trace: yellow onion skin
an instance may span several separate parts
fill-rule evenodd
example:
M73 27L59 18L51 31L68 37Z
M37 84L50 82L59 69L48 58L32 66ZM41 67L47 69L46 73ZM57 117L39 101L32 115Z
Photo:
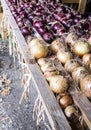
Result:
M88 43L88 42L82 40L78 40L76 43L76 45L75 43L72 49L73 52L78 56L83 56L85 54L90 52L91 48L91 47Z
M30 48L35 45L41 44L45 44L45 40L44 42L41 38L35 38L30 41L28 47L29 45L29 49Z
M72 56L71 52L67 52L63 50L59 50L57 53L57 57L59 61L63 64L65 64L68 60L72 59Z
M54 75L56 76L52 76L49 81L50 86L51 90L55 93L64 93L68 88L68 86L67 79L60 75Z
M37 62L41 67L44 63L45 64L50 61L47 60L47 58L39 58L37 61Z
M75 108L71 105L67 106L64 110L64 112L68 120L72 123L76 123L79 119L78 113L77 112Z
M87 76L80 80L80 87L83 93L90 99L91 99L91 75L87 75Z
M56 70L52 71L48 71L44 72L44 76L49 82L51 77L59 74L60 73Z
M51 43L50 48L54 54L58 52L59 49L61 48L65 49L64 44L60 39L57 39L55 40Z
M88 40L89 45L91 45L91 35L90 38Z
M85 54L84 54L82 58L83 63L89 66L91 62L91 54L89 53Z
M84 78L87 74L88 76L88 73L86 69L82 66L75 68L72 73L72 76L73 80L74 80L79 83L80 81L80 79Z
M64 95L61 99L60 97L59 103L62 108L65 109L67 106L72 105L72 101L73 103L71 96L67 95Z
M74 33L69 33L67 37L66 38L65 42L69 44L71 47L75 45L76 41L78 40L78 36Z
M64 111L66 116L69 118L71 115L72 114L76 113L76 109L72 106L70 105L66 107Z
M65 70L71 73L71 71L72 73L74 69L80 66L77 62L78 61L73 60L75 59L71 59L67 61L64 66Z
M30 51L33 56L38 59L38 58L42 58L46 57L48 53L48 49L47 46L46 46L42 44L38 43L38 44L31 46Z
M53 67L51 63L50 62L46 62L48 63L42 65L41 68L42 72L46 72L50 67Z

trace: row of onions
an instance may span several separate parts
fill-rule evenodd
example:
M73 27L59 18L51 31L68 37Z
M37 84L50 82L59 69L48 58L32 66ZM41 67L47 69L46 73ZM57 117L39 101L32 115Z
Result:
M29 0L21 0L17 2L17 0L8 0L8 4L11 11L23 35L26 36L34 34L36 29L39 34L46 42L51 43L54 39L59 37L63 35L65 33L71 32L75 32L77 35L82 37L88 39L91 33L91 15L88 16L88 18L86 18L72 9L65 5L61 4L60 3L55 1L56 0L51 1Z
M80 116L81 118L81 114L80 112L77 108L77 106L75 106L71 96L68 91L69 91L70 86L71 82L69 80L66 76L68 76L69 75L72 80L78 82L76 83L80 84L79 88L85 93L88 98L91 98L91 94L90 87L89 87L91 83L91 76L85 68L86 67L81 66L77 61L78 60L73 59L73 53L68 51L66 47L67 44L62 42L64 41L61 39L56 39L56 40L52 42L50 46L48 44L48 47L42 39L39 39L37 38L30 41L29 46L31 54L33 54L37 60L38 65L39 65L42 72L43 72L44 76L48 82L51 90L53 91L56 97L58 102L63 110L67 118L70 122L71 124L79 122ZM61 71L58 69L57 68L54 62L55 58L57 58L62 66ZM64 69L66 73L67 71L67 75L64 75L62 71L64 71ZM86 83L88 80L89 77L89 81L90 82ZM53 56L53 54L56 54L56 56ZM51 51L50 53L48 52Z

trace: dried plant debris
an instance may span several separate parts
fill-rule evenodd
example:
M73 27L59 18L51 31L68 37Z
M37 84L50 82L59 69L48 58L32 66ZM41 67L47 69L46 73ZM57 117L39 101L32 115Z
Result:
M3 68L4 64L4 60L3 62L1 58L0 61L0 68Z
M5 74L1 76L0 77L0 94L3 96L8 96L9 95L11 91L11 87L9 85L11 84L11 80L9 79L8 78L6 74Z

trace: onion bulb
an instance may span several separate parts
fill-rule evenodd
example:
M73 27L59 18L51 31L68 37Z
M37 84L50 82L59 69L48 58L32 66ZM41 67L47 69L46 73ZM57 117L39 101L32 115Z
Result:
M57 39L52 42L50 47L53 53L57 53L57 51L61 48L65 49L64 48L64 43L59 39Z
M65 64L68 60L72 59L72 55L71 52L67 52L64 50L60 49L57 53L57 57L59 61L63 64Z
M89 66L91 62L91 54L89 53L85 54L84 54L82 58L82 60L85 64Z
M70 105L72 105L72 100L71 96L70 96L66 94L67 95L64 95L61 99L60 97L59 103L60 105L63 109Z
M46 47L43 43L42 45L43 41L44 40L37 39L33 39L29 44L31 54L36 58L39 59L37 58L42 58L46 57L48 53L48 50L47 45Z
M69 43L70 46L74 46L74 45L78 39L78 36L74 33L69 33L65 40L66 43Z
M52 76L49 81L50 86L51 90L55 93L61 93L65 92L68 88L68 86L67 79L60 75L54 75L56 76Z
M44 72L48 71L52 69L53 70L55 70L55 66L54 68L53 65L52 66L51 62L47 62L41 66L41 70Z
M49 82L51 77L59 74L60 73L56 70L52 71L48 71L44 72L44 76Z
M30 48L35 45L38 44L45 44L45 42L40 38L36 38L32 39L29 43L29 48Z
M80 66L77 62L78 61L73 60L75 59L71 59L67 61L64 66L65 70L69 72L73 72L74 69Z
M77 121L78 119L78 114L76 110L73 106L70 105L66 107L64 111L65 114L69 121L73 123Z
M80 80L80 79L84 78L88 73L86 69L82 66L75 68L72 73L72 76L73 80L77 81L78 83Z
M91 48L89 44L88 43L88 42L81 40L79 40L75 43L77 44L74 44L73 48L73 52L78 56L82 56L87 53L90 52Z
M80 87L83 93L85 93L86 96L90 99L91 99L91 75L87 75L87 76L80 80Z
M89 39L88 38L88 42L91 46L91 35Z
M47 60L47 58L41 58L37 60L37 62L41 67L44 63L45 64L50 61Z

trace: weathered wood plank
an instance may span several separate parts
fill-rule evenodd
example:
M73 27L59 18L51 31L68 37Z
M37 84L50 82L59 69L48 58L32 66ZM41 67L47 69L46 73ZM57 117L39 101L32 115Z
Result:
M79 3L79 0L62 0L62 3L70 3L68 4L73 3Z
M45 110L49 120L52 127L52 130L69 130L71 129L61 109L57 102L55 96L54 98L54 94L51 91L47 82L46 81L46 80L41 72L41 71L37 65L38 64L31 65L33 64L28 64L28 67L32 76L32 78L34 82L36 88L42 100L43 104L45 108Z
M82 13L82 15L85 11L86 5L87 0L62 0L62 3L67 4L77 3L78 5L78 12Z
M79 0L79 3L78 12L82 12L80 13L84 14L86 7L87 0Z
M76 105L79 107L82 113L84 119L90 130L91 130L91 104L89 100L87 98L83 93L78 91L77 89L73 87L71 90L70 88L70 92Z

